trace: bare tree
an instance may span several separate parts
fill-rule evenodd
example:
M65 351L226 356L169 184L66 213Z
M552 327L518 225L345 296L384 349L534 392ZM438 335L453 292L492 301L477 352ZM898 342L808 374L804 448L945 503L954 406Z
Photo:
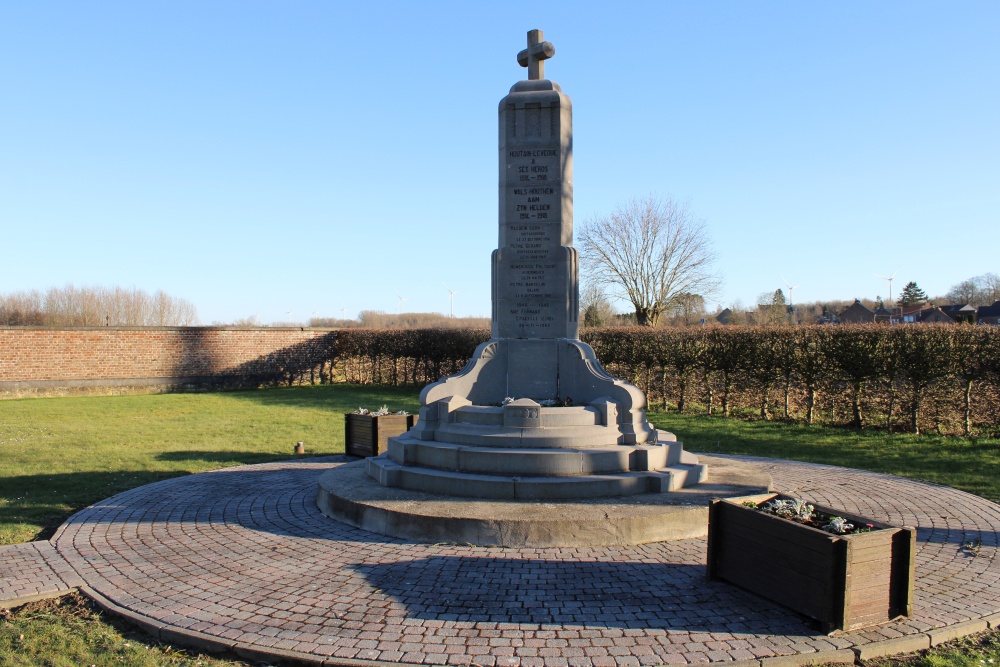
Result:
M69 284L62 288L51 288L43 296L39 291L0 294L0 324L62 327L81 326L181 326L197 324L197 313L194 305L189 301L170 296L161 291L152 296L138 288L75 287Z
M580 296L581 321L584 326L608 326L615 323L615 311L600 285L594 282L588 282L581 291Z
M698 294L704 297L714 294L721 282L713 268L714 256L704 222L693 217L685 203L649 196L642 199L633 199L607 216L594 218L585 223L581 229L579 246L584 273L590 281L609 285L633 304L637 324L655 326L663 313L671 309L682 295Z
M773 292L764 292L758 296L756 318L758 324L772 326L789 324L788 309L783 291L778 289Z
M994 273L987 273L963 281L953 286L943 298L953 303L962 303L974 306L990 305L1000 299L1000 276Z

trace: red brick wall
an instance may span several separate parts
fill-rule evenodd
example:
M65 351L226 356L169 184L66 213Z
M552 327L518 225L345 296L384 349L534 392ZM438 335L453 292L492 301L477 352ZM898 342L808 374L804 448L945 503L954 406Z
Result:
M220 384L245 386L278 383L317 382L332 369L336 333L329 329L290 328L164 327L87 327L60 329L37 327L0 327L0 393L31 393L62 388Z

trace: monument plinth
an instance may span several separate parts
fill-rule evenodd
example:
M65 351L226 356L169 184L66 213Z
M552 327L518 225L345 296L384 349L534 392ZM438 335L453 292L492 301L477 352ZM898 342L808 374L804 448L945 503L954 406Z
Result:
M645 419L646 398L637 387L604 373L592 349L578 339L578 263L573 241L573 145L571 101L555 83L544 78L544 61L556 53L551 43L543 41L541 30L528 32L528 47L518 55L518 62L529 69L529 79L515 84L499 104L499 239L492 257L492 339L479 347L464 371L423 389L419 423L407 435L391 440L386 456L369 460L369 473L384 485L469 497L506 498L554 498L608 496L672 490L705 479L706 470L667 433L660 434Z
M358 526L402 537L476 542L485 544L632 543L705 534L708 524L667 518L672 502L664 497L707 480L707 468L667 431L657 431L646 419L646 397L636 386L605 373L590 346L579 340L578 263L573 243L573 143L571 102L557 84L544 78L544 62L556 52L537 29L528 33L528 47L518 54L518 62L528 69L530 79L516 83L499 104L499 244L492 256L492 337L477 348L465 370L423 388L419 422L406 434L389 440L386 454L365 460L366 474L383 488L350 472L330 472L321 480L319 503L325 513ZM758 474L746 485L729 469L722 484L712 489L715 495L739 495L763 488ZM613 521L600 501L628 496L632 507ZM572 512L563 504L566 520L555 519L535 501L577 501ZM640 500L655 493L657 500Z

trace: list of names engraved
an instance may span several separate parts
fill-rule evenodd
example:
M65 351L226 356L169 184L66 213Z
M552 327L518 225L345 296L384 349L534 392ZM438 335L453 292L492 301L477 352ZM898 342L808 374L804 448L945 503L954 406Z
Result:
M560 152L558 146L546 147L508 147L505 153L506 170L504 248L507 261L505 283L508 313L519 330L541 335L551 328L561 295L565 290L565 280L561 278L562 250L560 245L561 203Z

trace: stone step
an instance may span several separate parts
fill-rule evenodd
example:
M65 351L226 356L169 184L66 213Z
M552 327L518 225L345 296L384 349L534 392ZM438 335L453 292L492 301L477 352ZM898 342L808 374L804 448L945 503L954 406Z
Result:
M539 427L593 426L601 424L601 414L596 408L588 406L572 406L568 407L551 408L543 407L539 408ZM504 426L504 411L503 407L469 405L458 408L452 414L453 421L467 424L485 426Z
M484 447L509 448L554 448L591 447L615 445L624 438L617 429L599 425L536 428L520 427L509 427L473 424L462 422L451 422L438 427L434 437L438 441Z
M475 474L533 476L545 477L656 471L668 466L686 463L697 463L697 458L684 452L682 444L677 441L654 445L611 446L607 447L546 449L516 449L497 447L480 447L433 441L422 441L407 435L390 439L387 451L389 458L401 465L431 468Z
M367 473L382 485L427 493L451 496L499 500L558 500L578 498L618 497L661 492L681 488L694 471L679 467L661 471L621 473L604 475L581 475L570 477L525 477L505 475L483 475L401 465L385 456L367 458Z
M664 491L676 491L708 480L708 469L707 465L695 462L672 465L657 471L669 475ZM689 454L693 458L697 458Z

